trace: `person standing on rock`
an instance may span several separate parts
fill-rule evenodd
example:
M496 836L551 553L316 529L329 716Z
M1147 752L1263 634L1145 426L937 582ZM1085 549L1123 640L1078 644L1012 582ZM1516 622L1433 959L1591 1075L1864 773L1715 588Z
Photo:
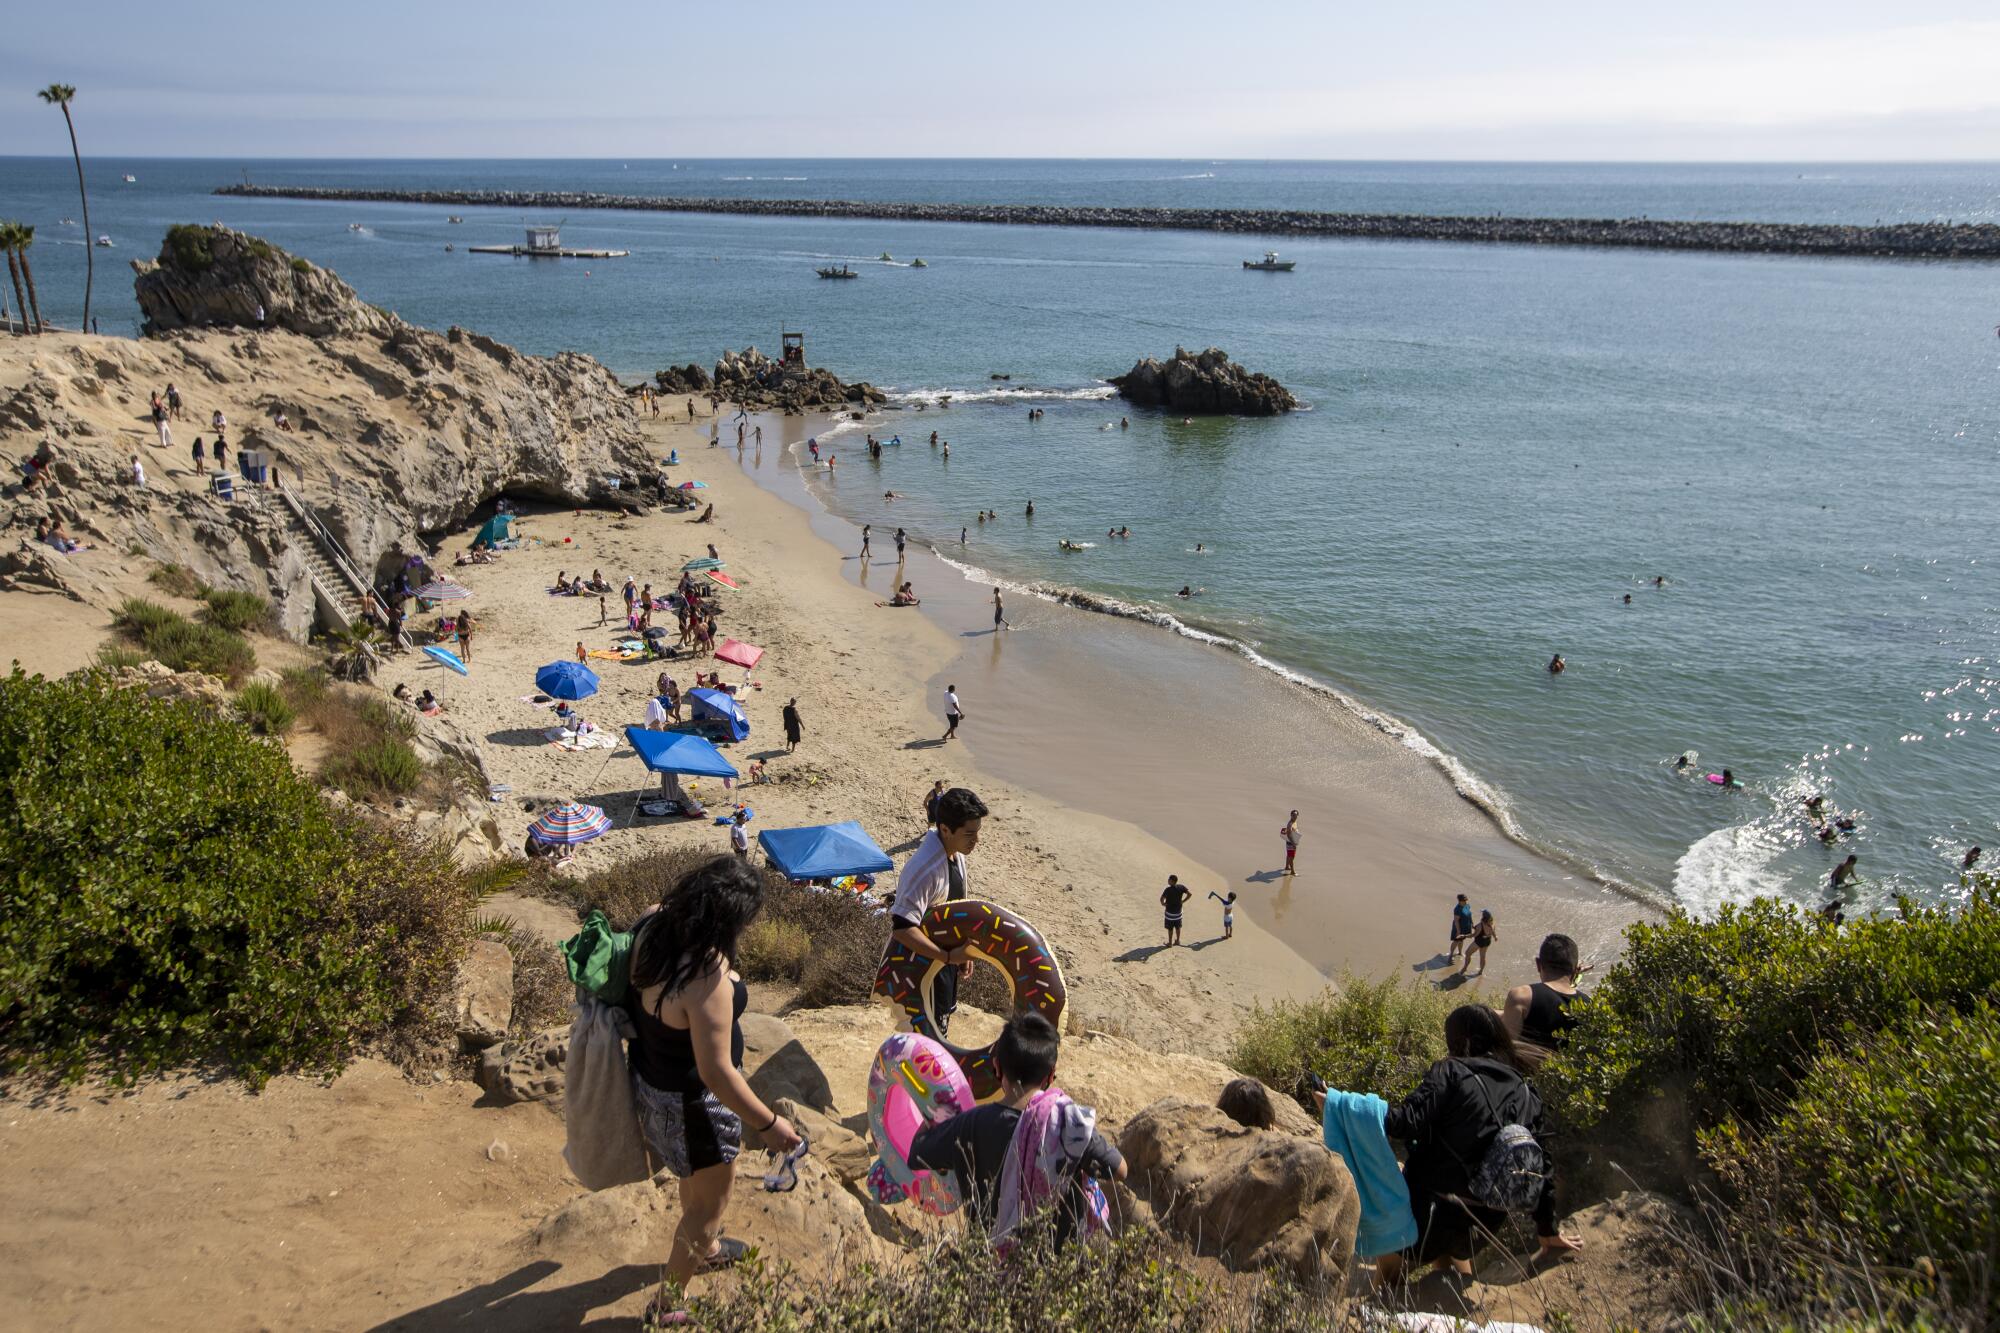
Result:
M940 795L935 808L935 826L927 832L900 873L891 911L892 940L918 956L951 964L940 970L933 984L931 1009L940 1038L946 1034L962 977L970 973L971 959L964 947L945 951L924 934L921 922L936 904L969 896L967 858L977 845L987 807L971 790L953 787Z
M169 416L173 419L184 419L184 408L182 399L176 386L173 382L169 382L166 389L166 403Z
M795 697L788 699L782 711L782 722L787 744L787 753L794 753L802 738L802 721L797 705L797 701Z
M204 464L204 441L198 435L193 441L191 448L191 453L194 469L197 474L201 474L205 471Z
M152 406L152 417L161 447L171 447L172 443L171 431L167 411L163 403L156 399Z
M219 472L224 471L227 446L226 440L222 434L218 433L211 444L211 453L215 468Z
M747 1126L759 1144L771 1153L789 1153L802 1141L793 1126L760 1098L740 1072L744 1048L740 1019L748 1004L748 991L733 965L741 935L763 905L764 877L745 860L726 855L709 859L676 882L636 927L631 957L633 1039L630 1044L630 1064L640 1127L651 1161L660 1163L678 1182L680 1213L665 1269L665 1286L645 1313L650 1327L686 1320L680 1302L694 1274L731 1267L745 1255L747 1246L721 1234Z

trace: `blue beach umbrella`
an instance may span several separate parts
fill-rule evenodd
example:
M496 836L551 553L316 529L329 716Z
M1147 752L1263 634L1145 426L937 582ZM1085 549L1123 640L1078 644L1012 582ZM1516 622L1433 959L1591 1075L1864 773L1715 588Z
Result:
M690 705L691 714L696 720L721 722L726 727L730 739L741 742L750 735L750 723L737 701L724 691L710 688L689 690L685 696Z
M446 649L434 646L426 646L421 650L424 654L449 669L462 676L469 676L469 667L457 655Z
M844 876L887 872L894 863L857 823L849 821L835 824L798 828L765 830L757 837L771 864L790 880L836 879Z
M538 670L534 678L536 687L541 692L555 698L573 701L585 698L597 692L599 685L598 676L583 664L565 660L549 663Z
M654 772L723 778L737 778L739 773L712 743L701 737L685 733L652 730L629 725L625 731L626 738L649 770Z

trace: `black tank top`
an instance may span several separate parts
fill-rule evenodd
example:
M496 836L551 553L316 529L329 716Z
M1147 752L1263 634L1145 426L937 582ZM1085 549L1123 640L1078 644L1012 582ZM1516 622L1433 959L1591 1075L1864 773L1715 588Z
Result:
M1566 1044L1568 1030L1576 1026L1577 1020L1567 1012L1567 1006L1577 995L1559 992L1543 981L1531 985L1531 998L1528 1012L1522 1021L1522 1038L1551 1049L1559 1049Z
M636 1007L633 1014L636 1037L630 1045L629 1061L632 1071L658 1091L683 1093L700 1092L705 1088L695 1060L690 1029L668 1026L656 1011L665 998L664 992L653 1008ZM744 1040L739 1021L747 1006L747 987L739 977L733 980L733 991L730 1054L732 1066L741 1069L744 1052Z

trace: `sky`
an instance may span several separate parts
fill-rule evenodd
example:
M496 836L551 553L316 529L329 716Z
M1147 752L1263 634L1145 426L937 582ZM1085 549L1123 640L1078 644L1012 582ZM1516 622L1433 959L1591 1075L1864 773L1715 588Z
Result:
M1317 159L1736 161L2000 159L2000 5L1689 0L1669 5L1449 0L1367 7L1287 0L1222 7L1212 3L812 4L522 4L512 0L347 0L337 5L200 0L91 0L90 4L12 6L0 52L1 155L68 152L60 117L31 95L53 80L78 86L74 111L86 154L260 157L1263 157Z

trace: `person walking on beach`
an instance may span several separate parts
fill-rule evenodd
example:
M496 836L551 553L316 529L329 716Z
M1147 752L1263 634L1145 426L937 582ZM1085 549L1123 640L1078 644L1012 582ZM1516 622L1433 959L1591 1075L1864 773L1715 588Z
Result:
M469 665L472 661L471 646L474 631L477 627L473 617L469 611L461 610L456 615L455 631L461 660Z
M937 806L946 789L944 779L938 779L925 797L923 803L926 825L935 826L937 819Z
M996 585L993 591L994 609L994 622L995 632L1004 629L1011 629L1011 625L1005 620L1001 589Z
M865 563L870 553L870 542L872 530L872 525L864 524L861 547L858 558Z
M1170 875L1167 885L1160 894L1160 900L1164 908L1164 922L1167 948L1180 945L1183 920L1183 906L1193 893L1178 881L1178 875Z
M802 738L802 721L797 706L797 701L794 696L788 700L782 711L782 723L786 738L787 754L795 751Z
M905 553L906 534L904 528L898 527L895 533L895 543L899 567L904 561Z
M204 461L204 441L198 435L193 441L191 448L191 453L194 470L198 475L205 472Z
M749 811L744 807L738 807L734 814L729 833L732 850L738 858L747 861L749 857L749 842L746 826Z
M1483 976L1488 949L1498 938L1497 925L1490 910L1482 910L1472 935L1466 944L1464 958L1459 971L1460 977L1465 975L1473 960L1473 953L1477 952L1480 966L1477 975Z
M1233 890L1226 897L1211 890L1208 896L1222 903L1223 939L1233 938L1233 927L1234 911L1237 895Z
M1280 830L1285 848L1285 863L1283 873L1288 876L1296 875L1296 855L1302 835L1299 826L1299 810L1291 810L1287 823Z
M1473 917L1467 894L1459 893L1451 914L1448 961L1459 961L1465 942L1473 935Z
M945 694L946 715L948 724L947 731L941 739L946 742L955 739L957 730L964 717L962 706L956 692L955 684L948 684Z
M171 431L167 412L163 403L156 399L152 407L152 418L155 425L160 447L172 447Z
M959 981L972 969L971 957L963 947L946 951L933 942L920 928L925 914L939 902L961 900L969 895L968 858L977 845L988 807L968 788L950 788L937 801L935 826L927 832L899 875L896 893L890 911L893 940L920 957L945 962L932 985L932 1009L939 1038L946 1036L950 1015L955 1011Z
M170 381L166 389L166 403L168 414L172 419L184 419L184 407L182 398L175 384Z
M217 472L223 471L226 449L226 442L224 436L218 432L211 444L211 453Z

